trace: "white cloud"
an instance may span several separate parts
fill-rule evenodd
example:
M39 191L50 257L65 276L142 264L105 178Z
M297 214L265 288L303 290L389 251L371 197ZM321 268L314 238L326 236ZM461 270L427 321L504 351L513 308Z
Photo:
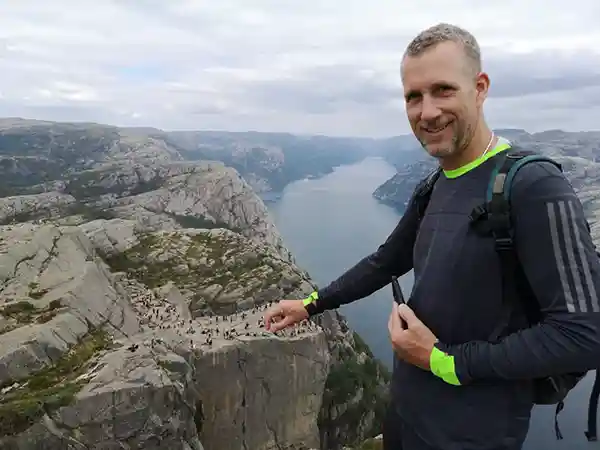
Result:
M442 21L460 24L476 34L484 50L484 63L493 81L486 114L493 126L521 126L533 130L552 128L576 129L597 128L600 89L600 33L597 26L600 4L595 0L545 0L482 2L478 0L425 0L417 2L346 0L321 0L315 3L292 0L223 0L215 1L169 0L101 1L56 0L49 2L22 0L0 4L0 115L32 117L57 120L80 120L171 128L292 131L305 133L386 135L408 132L402 104L398 61L408 41L423 28Z

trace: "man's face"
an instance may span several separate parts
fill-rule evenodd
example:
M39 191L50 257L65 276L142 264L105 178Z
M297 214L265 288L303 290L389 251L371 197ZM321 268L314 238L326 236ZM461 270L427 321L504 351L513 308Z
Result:
M469 143L477 126L483 102L487 93L489 81L485 73L475 74L469 68L469 61L460 45L453 42L443 42L427 50L423 54L414 57L406 56L402 63L402 77L408 118L414 134L430 155L439 158L460 155Z

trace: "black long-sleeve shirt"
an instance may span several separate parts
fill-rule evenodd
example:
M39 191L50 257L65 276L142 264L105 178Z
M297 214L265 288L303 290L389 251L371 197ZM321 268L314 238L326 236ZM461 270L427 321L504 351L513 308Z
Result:
M366 296L388 284L392 275L401 275L414 268L415 280L409 303L416 314L439 338L445 350L453 357L460 386L450 385L431 373L400 361L395 364L392 392L399 414L431 447L447 449L500 449L519 448L527 432L531 406L531 379L560 372L584 371L600 364L600 266L580 202L570 184L559 170L549 163L536 162L525 165L514 178L511 199L515 245L520 263L540 307L542 319L539 324L509 335L496 344L487 341L502 315L500 262L492 238L481 237L469 225L469 215L473 208L483 202L492 169L496 162L495 157L457 178L441 176L434 188L429 206L423 220L418 223L416 208L409 207L395 230L381 247L328 286L319 291L318 309L330 309Z
M543 319L539 324L508 336L497 344L480 341L472 341L451 346L449 352L455 356L458 379L464 384L480 379L518 379L545 376L554 373L563 373L589 370L591 362L600 365L600 299L600 265L581 203L569 183L556 167L545 163L525 166L526 174L518 174L513 200L514 229L517 255L540 308Z

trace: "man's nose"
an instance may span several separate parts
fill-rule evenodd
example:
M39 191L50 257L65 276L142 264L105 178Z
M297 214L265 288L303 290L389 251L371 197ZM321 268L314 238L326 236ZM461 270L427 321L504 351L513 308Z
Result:
M441 115L441 111L438 106L434 99L430 95L425 95L422 100L421 117L421 121L431 121L437 119Z

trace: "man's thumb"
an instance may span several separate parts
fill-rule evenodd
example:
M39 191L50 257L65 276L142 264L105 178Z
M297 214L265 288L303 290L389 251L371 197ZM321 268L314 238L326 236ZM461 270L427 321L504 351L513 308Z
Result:
M398 306L398 313L400 317L404 320L408 327L410 327L415 324L419 322L419 320L411 308L405 304L402 304Z
M286 316L279 322L272 323L269 331L274 332L280 331L281 330L287 327L292 324L293 320L290 315Z

